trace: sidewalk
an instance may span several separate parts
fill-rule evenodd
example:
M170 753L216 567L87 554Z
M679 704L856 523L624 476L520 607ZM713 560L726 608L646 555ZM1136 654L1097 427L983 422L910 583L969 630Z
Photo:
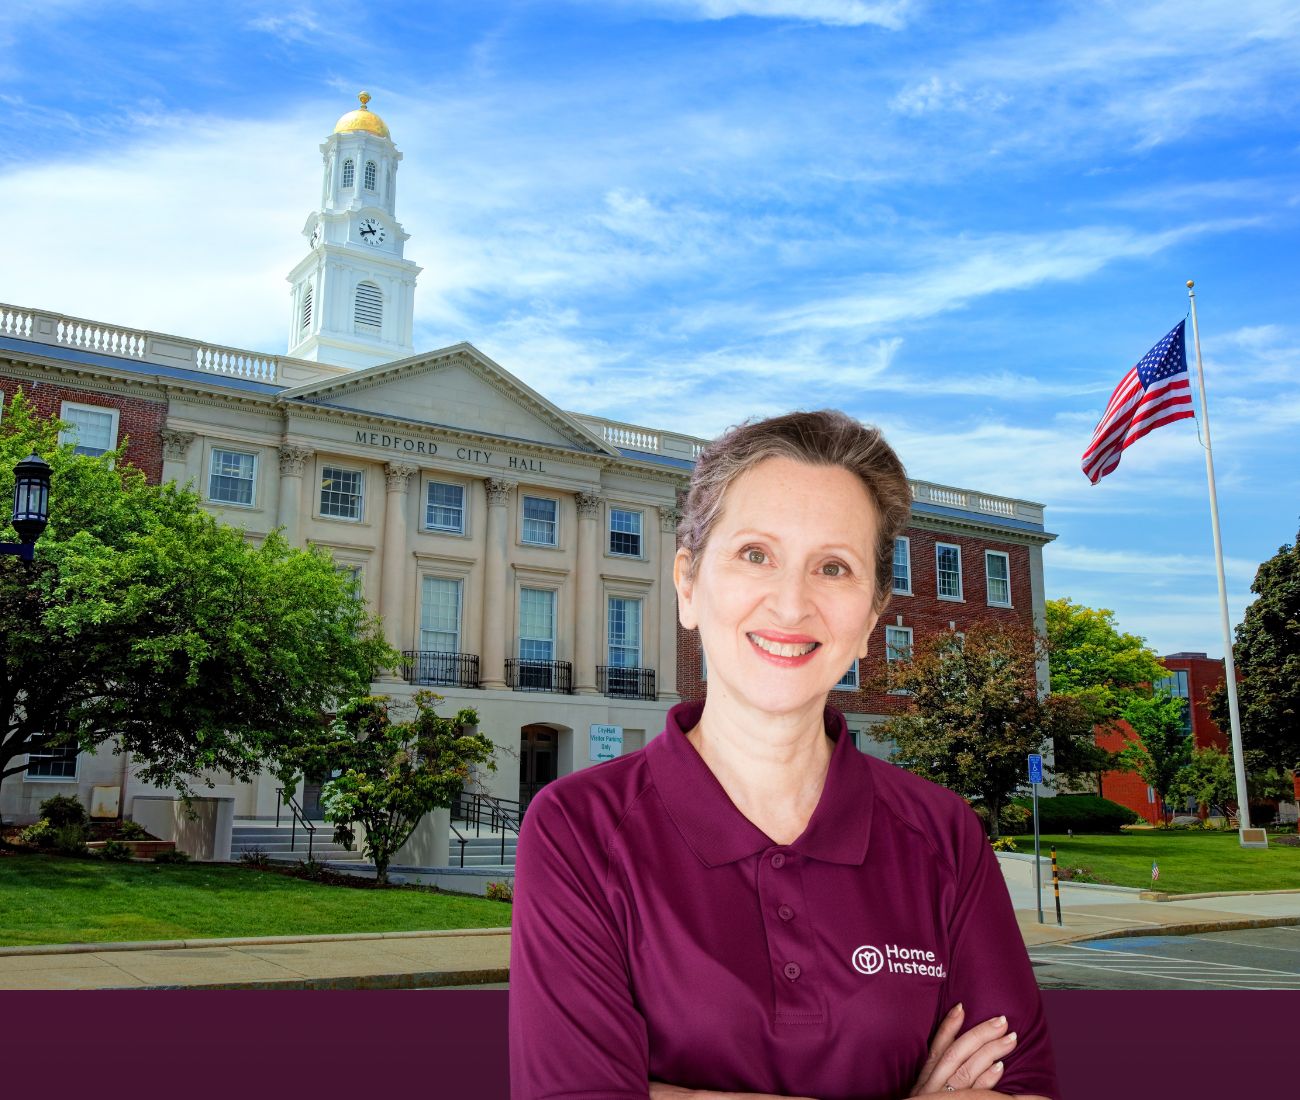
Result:
M0 989L187 988L405 989L506 982L508 974L510 937L508 928L454 931L135 943L0 947ZM1161 895L1129 888L1063 883L1061 892L1064 927L1057 926L1049 871L1044 877L1042 925L1037 921L1032 858L1004 854L999 858L1027 946L1115 936L1171 934L1300 923L1300 890L1251 894L1197 895L1174 901L1157 900Z

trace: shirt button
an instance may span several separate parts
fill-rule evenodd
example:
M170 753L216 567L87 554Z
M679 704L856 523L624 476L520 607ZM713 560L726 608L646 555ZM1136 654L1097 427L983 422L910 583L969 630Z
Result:
M789 962L783 967L783 972L788 979L792 981L798 979L801 974L801 967L796 962Z
M793 909L788 905L782 904L777 911L780 918L785 921L791 920L795 914Z
M782 868L784 866L786 857L783 853L777 852L771 856L771 864L773 868L778 869Z

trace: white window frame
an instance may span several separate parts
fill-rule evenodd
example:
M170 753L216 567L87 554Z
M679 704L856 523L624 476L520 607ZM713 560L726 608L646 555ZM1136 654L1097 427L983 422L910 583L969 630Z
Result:
M66 413L70 410L88 412L97 415L108 415L110 419L110 446L98 452L103 454L116 448L119 440L120 411L114 407L97 405L68 401L63 401L60 406L60 418L66 420ZM73 428L60 432L58 441L60 445L71 443L77 447L77 430Z
M417 644L416 649L422 652L434 652L459 653L463 652L464 626L464 578L452 577L431 573L424 573L420 579L420 598ZM424 626L427 582L438 581L454 585L456 593L456 616L455 647L450 650L428 650L424 643L424 633L447 633L443 631L432 631Z
M437 533L464 536L468 531L467 515L469 494L465 485L455 481L447 481L431 478L425 482L425 487L423 504L424 510L422 525L424 530ZM458 489L461 495L460 514L460 528L437 526L429 523L430 495L434 486ZM446 507L444 504L437 507Z
M534 584L520 584L518 590L516 642L516 655L518 659L555 662L558 645L559 627L558 619L559 613L558 589ZM523 595L524 591L532 591L549 593L551 601L551 634L549 639L529 637L525 638L522 631L523 625ZM546 658L540 657L525 657L523 653L523 644L525 640L534 642L549 641L551 656Z
M645 601L642 597L610 592L606 597L606 667L631 668L643 668L644 652L645 612ZM616 665L613 659L614 641L610 627L614 600L624 601L637 604L637 626L635 646L623 645L618 648L625 650L635 649L636 659L632 665Z
M351 157L345 159L341 167L340 184L341 189L348 190L355 188L355 163Z
M257 493L259 476L260 456L256 450L240 450L231 446L214 446L209 450L205 500L209 503L220 507L257 508ZM215 475L214 466L217 453L237 454L250 456L253 460L251 484L251 500L247 503L223 500L212 497L212 480Z
M324 520L334 520L353 523L363 523L365 514L366 482L366 471L362 468L353 468L333 463L322 462L319 466L318 482L320 489L317 499L317 516ZM358 490L356 496L357 515L340 515L325 511L324 496L326 492L325 483L327 470L347 474L355 474L358 478Z
M905 589L897 588L897 576L891 572L891 590L894 595L912 595L912 570L910 550L910 536L897 536L894 541L894 562L896 566L899 543L903 544L904 555L906 559L907 585Z
M374 160L367 160L362 173L363 181L363 188L368 191L373 192L377 191L378 171L378 166Z
M890 643L891 632L905 632L907 636L906 652L909 656L913 653L914 637L914 631L912 627L907 627L895 624L887 624L885 628L884 643L884 650L887 669L892 665L903 659L898 653L899 647ZM890 695L908 695L912 693L906 689L893 688L888 691Z
M530 493L525 495L521 493L519 507L519 540L522 545L550 548L558 548L560 544L560 534L561 510L559 498ZM549 542L536 541L528 539L525 533L528 520L525 513L527 500L545 501L553 504L555 509L555 517L553 523L553 540Z
M644 559L646 555L645 518L643 511L636 509L610 505L607 509L606 533L606 552L611 556L640 560ZM632 533L623 531L615 532L613 524L615 512L637 517L637 523L638 529L636 533L639 549L635 554L613 549L613 540L616 533L624 536Z
M860 685L859 674L859 659L855 658L851 666L836 684L832 690L843 690L854 691L859 690Z
M964 597L962 579L962 557L960 545L936 542L935 547L935 567L936 595L939 600L954 602L964 602ZM944 594L941 587L940 554L943 549L950 549L956 551L957 559L956 565L957 589L957 595Z
M79 776L80 760L81 753L78 747L74 745L58 746L59 751L74 750L73 771L72 776L43 776L33 775L27 770L21 773L23 781L35 783L56 783L67 784L77 782ZM51 759L51 753L38 752L27 754L27 767L29 769L34 757L36 761Z
M986 590L987 605L996 607L1009 608L1013 607L1011 595L1011 575L1009 553L1005 552L985 549ZM994 600L991 586L993 579L989 566L990 559L995 557L1001 558L1005 566L1005 578L997 578L1005 580L1007 596L1005 602Z

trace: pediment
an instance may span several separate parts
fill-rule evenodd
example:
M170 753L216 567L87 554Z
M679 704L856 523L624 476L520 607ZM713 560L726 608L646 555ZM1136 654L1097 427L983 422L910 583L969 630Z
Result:
M467 343L315 382L280 393L281 400L367 413L504 438L578 449L585 452L617 456L619 452L577 421Z

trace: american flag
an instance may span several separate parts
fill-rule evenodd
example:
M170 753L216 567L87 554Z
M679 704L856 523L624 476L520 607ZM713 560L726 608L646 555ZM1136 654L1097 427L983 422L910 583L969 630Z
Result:
M1145 355L1140 362L1127 373L1116 388L1082 458L1082 470L1093 485L1118 467L1123 450L1153 430L1169 423L1194 416L1185 350L1184 321L1180 323Z
M1153 861L1151 872L1151 877L1152 881L1158 880L1160 874L1157 862Z

